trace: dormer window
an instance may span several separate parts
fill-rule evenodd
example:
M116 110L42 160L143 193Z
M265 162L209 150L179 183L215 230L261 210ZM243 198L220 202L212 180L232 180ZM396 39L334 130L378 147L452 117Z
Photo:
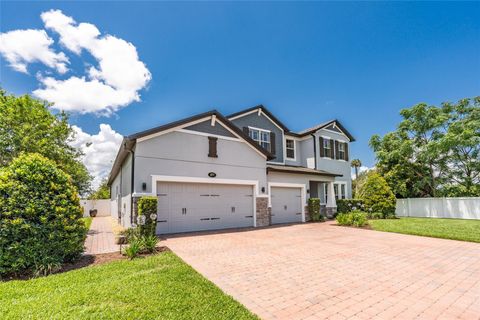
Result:
M249 136L260 145L265 149L270 151L271 149L270 131L254 128L249 127Z
M292 139L286 139L286 158L289 159L295 159L295 141Z

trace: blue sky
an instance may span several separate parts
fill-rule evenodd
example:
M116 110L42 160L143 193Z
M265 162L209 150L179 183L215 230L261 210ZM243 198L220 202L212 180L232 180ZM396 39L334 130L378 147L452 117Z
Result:
M216 3L110 2L11 2L1 1L1 33L21 29L45 29L40 13L57 8L77 22L87 22L95 25L103 35L110 34L135 45L139 60L145 64L151 74L148 84L138 91L141 101L122 106L108 116L97 113L73 113L71 122L88 134L98 134L100 124L108 124L116 131L125 135L214 108L225 114L258 104L265 105L292 130L300 130L333 118L339 119L358 140L351 147L353 157L358 158L367 166L374 166L374 156L368 146L368 140L374 134L383 134L394 129L399 120L398 110L422 102L433 104L480 95L480 2L428 3L410 2L360 2L280 3L264 2ZM30 93L40 86L36 73L46 68L40 63L28 64L28 74L14 71L2 57L0 80L2 88L16 94ZM94 64L95 60L88 54L74 55L69 52L69 72L57 78L64 79L70 74L83 74L85 64ZM58 35L47 29L48 35L54 40L53 49L66 52L58 42Z

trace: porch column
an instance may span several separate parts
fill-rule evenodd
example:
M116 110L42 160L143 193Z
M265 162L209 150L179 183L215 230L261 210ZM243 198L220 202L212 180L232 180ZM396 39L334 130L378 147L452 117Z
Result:
M327 218L332 218L336 214L337 208L335 196L334 187L334 183L335 182L332 181L328 182L327 194L327 198L326 209Z

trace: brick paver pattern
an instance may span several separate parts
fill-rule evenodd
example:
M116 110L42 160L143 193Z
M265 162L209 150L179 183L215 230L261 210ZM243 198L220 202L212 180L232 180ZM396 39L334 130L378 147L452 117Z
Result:
M176 236L167 238L164 244L194 268L263 319L461 319L480 320L480 244L373 231L336 226L331 222L326 223L303 224L238 232Z
M111 217L96 217L92 219L92 223L85 242L85 254L99 254L104 253L119 252L119 245L115 244L115 237L112 230L112 222Z

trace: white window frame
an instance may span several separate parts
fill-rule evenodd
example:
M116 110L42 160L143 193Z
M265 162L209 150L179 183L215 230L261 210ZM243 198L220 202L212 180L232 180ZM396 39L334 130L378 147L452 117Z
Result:
M328 137L322 137L323 139L323 145L322 147L324 151L324 155L323 158L331 159L335 159L334 148L331 148L331 146L330 141L334 140ZM331 154L332 155L327 155L327 150L330 150ZM326 142L328 147L325 147Z
M263 148L269 151L271 150L271 144L270 135L271 131L263 129L252 127L249 126L249 134L250 138L255 141ZM258 139L254 139L253 135L252 134L253 131L257 131L258 133ZM262 133L266 134L267 140L262 139ZM269 145L266 147L261 143L265 143Z
M296 159L296 140L294 139L286 138L285 141L285 157L286 159L295 161ZM288 157L288 149L293 150L294 157ZM287 145L287 141L289 140L293 142L293 148L289 148Z
M345 144L342 142L337 140L338 142L339 160L344 160L345 162L346 156Z
M337 200L342 199L347 199L347 183L345 182L334 182L334 190L336 189L335 199ZM328 191L328 183L324 183L324 199L322 199L324 202L320 204L325 204L327 203ZM344 188L344 192L342 195L342 185Z

